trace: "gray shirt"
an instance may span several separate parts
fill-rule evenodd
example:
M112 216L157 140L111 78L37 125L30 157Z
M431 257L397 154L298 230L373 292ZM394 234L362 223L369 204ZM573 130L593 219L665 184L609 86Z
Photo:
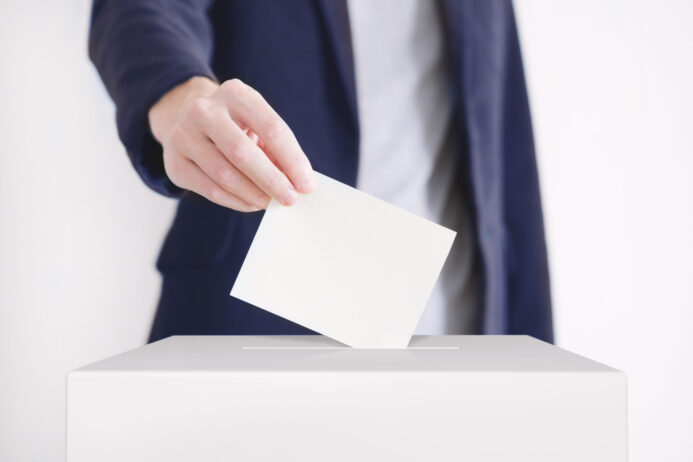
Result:
M452 99L450 95L448 66L443 33L437 3L431 0L348 0L348 4L355 66L360 126L360 158L357 188L411 212L448 227L458 232L454 245L416 329L417 334L460 334L477 332L480 306L473 231L457 179L456 139L452 123Z

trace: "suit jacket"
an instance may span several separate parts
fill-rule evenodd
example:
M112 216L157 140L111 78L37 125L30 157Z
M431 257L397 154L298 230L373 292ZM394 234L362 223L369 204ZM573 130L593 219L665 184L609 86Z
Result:
M217 206L194 194L181 191L165 176L161 146L154 140L147 124L147 111L167 90L197 74L221 81L237 77L258 90L290 126L316 170L353 186L357 175L359 134L350 33L345 0L186 0L94 0L88 52L115 103L118 132L137 174L156 192L180 198L177 213L156 264L163 277L162 292L151 335L151 341L175 334L277 334L312 333L307 329L228 296L263 213L244 214ZM440 4L447 39L455 112L455 125L460 141L458 177L474 212L483 288L482 334L528 334L550 342L553 338L548 266L530 114L513 9L509 0L442 0Z

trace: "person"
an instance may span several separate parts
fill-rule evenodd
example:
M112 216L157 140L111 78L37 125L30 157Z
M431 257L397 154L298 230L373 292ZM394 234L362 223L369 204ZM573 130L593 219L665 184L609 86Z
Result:
M530 114L514 14L510 0L358 0L230 1L94 0L88 52L116 106L118 133L139 176L155 191L179 199L177 213L156 263L164 282L149 341L182 334L310 334L314 331L228 296L266 207L272 199L288 207L316 188L315 170L460 232L416 330L423 334L527 334L552 343L553 337L548 265Z

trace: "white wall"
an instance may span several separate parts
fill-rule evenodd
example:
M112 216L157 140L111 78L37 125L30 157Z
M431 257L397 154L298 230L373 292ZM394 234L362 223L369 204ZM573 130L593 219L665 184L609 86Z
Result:
M614 0L562 1L521 0L516 2L533 107L550 251L558 344L626 371L629 378L631 460L636 461L693 461L693 336L689 335L693 321L693 94L693 2L668 0L663 2Z
M50 0L27 2L0 2L0 462L44 462L64 460L65 371L144 343L161 282L153 266L159 246L169 222L174 202L151 194L138 180L118 143L112 106L86 55L87 1L59 2Z
M690 284L693 255L693 136L692 132L693 82L693 2L600 1L562 2L519 0L516 4L521 29L534 114L551 257L558 340L561 346L625 370L629 374L631 461L685 461L693 459L692 427L693 343L687 329L693 322L693 291ZM146 190L133 173L116 138L111 104L86 57L87 0L18 2L0 1L0 461L62 461L64 448L64 375L67 370L143 343L157 296L159 279L152 266L171 214L173 203Z

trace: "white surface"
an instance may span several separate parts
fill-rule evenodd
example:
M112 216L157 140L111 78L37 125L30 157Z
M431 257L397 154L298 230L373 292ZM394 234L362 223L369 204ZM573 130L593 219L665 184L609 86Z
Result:
M454 334L477 333L482 306L478 275L473 274L476 244L463 199L463 191L456 182L457 138L452 121L453 99L443 26L441 21L438 2L415 0L348 0L348 7L353 50L360 134L357 188L417 215L458 231L456 240L416 328L416 334Z
M526 336L413 336L408 348L382 349L355 349L323 336L315 335L295 336L176 336L85 366L70 374L101 371L161 372L180 371L184 372L217 371L368 371L375 372L408 371L425 372L440 371L479 372L483 371L508 372L619 372L610 367Z
M561 2L525 0L516 1L534 118L549 247L557 337L560 346L600 359L627 372L629 380L631 455L634 462L693 460L693 319L693 84L693 2L685 0L667 1L628 0Z
M0 1L0 462L52 462L65 460L65 373L76 367L141 345L146 339L158 297L160 278L153 265L171 218L175 202L153 194L138 180L117 138L113 106L86 55L87 0L55 1Z
M68 380L68 462L152 461L292 460L317 461L457 461L465 459L477 461L579 462L626 461L626 381L621 372L525 336L469 336L413 337L410 349L363 350L340 347L338 343L318 336L238 337L174 337L70 373Z
M303 196L291 207L284 207L273 200L266 211L231 291L231 295L351 346L371 348L405 348L409 342L455 237L455 232L407 212L321 174L317 174L317 187L311 194Z
M693 259L693 123L692 3L686 0L626 0L566 2L516 0L526 60L537 139L548 234L559 345L623 369L629 376L630 461L693 461L693 361L691 266ZM86 57L87 0L0 1L0 100L4 106L0 114L0 460L15 462L64 461L65 427L65 372L78 366L130 349L145 341L158 290L158 277L152 266L174 204L147 191L133 173L116 138L111 105Z

